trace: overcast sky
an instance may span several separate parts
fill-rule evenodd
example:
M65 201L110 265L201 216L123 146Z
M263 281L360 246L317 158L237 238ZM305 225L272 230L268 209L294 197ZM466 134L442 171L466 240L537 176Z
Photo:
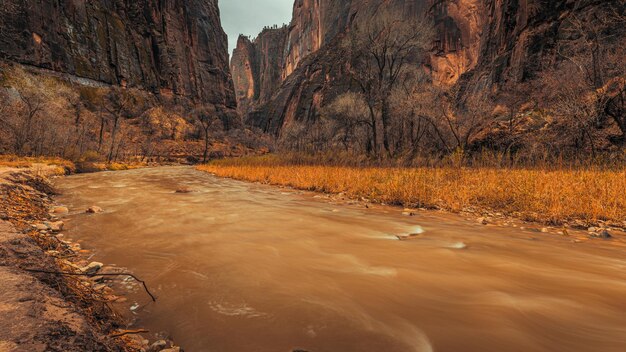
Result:
M222 25L228 36L229 40L229 53L231 54L235 46L239 34L249 35L254 39L264 26L270 26L276 24L290 23L294 0L219 0Z

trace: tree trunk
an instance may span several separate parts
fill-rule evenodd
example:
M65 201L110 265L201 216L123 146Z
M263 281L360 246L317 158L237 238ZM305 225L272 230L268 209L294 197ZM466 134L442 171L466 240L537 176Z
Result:
M384 98L382 101L382 106L381 113L383 132L383 143L386 154L386 156L391 156L390 144L389 137L389 111L390 109L388 99Z
M100 121L99 137L98 146L98 150L96 151L100 152L102 148L103 140L104 129L105 125L105 121L103 117L101 112L99 113Z
M370 113L371 129L371 153L372 151L374 156L377 156L379 151L378 144L377 123L375 113L373 108L370 104L369 109Z
M115 147L116 137L118 127L119 117L115 116L117 117L114 117L114 121L112 129L111 138L111 144L108 157L108 162L110 163L113 159Z
M208 128L206 128L204 129L205 135L205 144L203 156L203 163L207 163L208 155L209 141L209 137Z

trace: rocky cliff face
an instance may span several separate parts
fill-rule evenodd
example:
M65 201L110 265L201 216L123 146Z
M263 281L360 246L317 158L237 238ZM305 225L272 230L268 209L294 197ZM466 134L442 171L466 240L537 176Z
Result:
M304 121L315 118L320 107L329 102L338 93L351 87L345 76L346 61L339 43L342 36L354 26L368 21L387 9L399 11L409 19L425 16L432 20L436 33L429 65L435 84L453 85L458 84L465 93L475 89L493 89L530 80L556 60L555 43L561 34L562 19L576 9L603 4L601 0L390 0L383 1L367 0L334 1L330 0L295 0L293 19L289 27L282 54L282 60L274 60L280 65L282 84L265 86L271 90L265 94L260 87L261 95L272 94L272 98L261 100L251 99L243 105L241 112L248 116L248 122L271 133L280 134L284 126L295 120ZM233 73L238 74L240 66L234 56ZM254 50L256 57L267 55L264 51Z
M269 42L266 30L252 42L243 40L235 51L231 64L231 69L236 79L240 112L247 117L248 122L269 132L278 133L284 124L290 121L312 119L331 93L344 91L349 84L345 79L345 59L338 41L350 28L364 23L386 11L403 14L414 19L430 14L437 31L437 38L431 61L434 76L439 82L455 83L464 72L477 65L480 42L481 18L476 12L483 7L481 0L464 0L437 2L430 0L392 0L388 1L356 0L344 1L322 0L295 0L293 18L288 28L273 37L273 45L265 45L270 51L262 50L256 42ZM280 71L280 80L268 80L249 60L271 62L275 64L273 71Z
M254 41L244 36L239 37L231 62L231 69L235 83L239 111L248 111L252 106L268 102L276 88L280 85L283 80L285 58L283 54L288 31L286 27L265 28Z
M228 65L227 40L220 23L217 0L117 0L113 1L47 0L4 0L0 9L0 57L19 63L35 66L115 85L135 87L166 95L177 95L234 109L236 102Z

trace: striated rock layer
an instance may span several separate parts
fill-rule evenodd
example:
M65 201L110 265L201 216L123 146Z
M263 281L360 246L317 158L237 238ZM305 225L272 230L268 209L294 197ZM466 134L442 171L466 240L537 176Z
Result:
M66 0L4 0L0 9L0 57L19 63L48 69L110 84L140 88L159 94L184 96L199 102L211 103L229 108L236 108L236 102L228 65L227 39L220 22L217 0L120 0L112 1L100 0L88 1Z
M428 65L435 83L447 85L459 84L462 91L469 92L473 89L497 89L508 84L515 84L530 80L556 60L555 44L561 34L561 23L574 9L603 4L601 0L350 0L343 1L324 0L295 0L292 23L278 35L273 45L257 46L257 42L267 41L265 31L253 42L241 40L231 63L233 74L240 77L236 82L239 100L244 102L239 109L250 124L277 135L293 121L304 121L315 119L319 108L350 87L345 72L347 63L340 44L340 39L351 27L370 20L386 9L399 11L409 19L425 16L431 20L436 32L435 41ZM257 69L244 72L245 67L258 67L254 62L272 62L277 65L269 71L280 71L280 82L276 83L275 75L270 78ZM250 55L239 55L246 51Z

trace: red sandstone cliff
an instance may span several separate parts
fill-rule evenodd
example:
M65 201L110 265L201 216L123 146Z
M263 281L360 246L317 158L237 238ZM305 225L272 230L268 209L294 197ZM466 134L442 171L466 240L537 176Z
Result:
M337 45L337 40L353 26L369 21L383 11L387 10L405 14L408 18L417 18L431 12L438 32L436 47L432 56L433 75L441 82L453 83L465 72L477 64L480 41L481 18L475 14L481 7L480 0L465 0L435 5L429 0L393 0L389 1L359 0L344 1L324 0L297 0L294 5L293 18L288 28L265 30L253 42L241 37L232 59L231 67L235 80L240 112L248 117L248 122L267 131L278 132L285 121L313 118L328 92L340 91L346 84L341 77L344 60ZM258 62L272 62L274 68L261 70ZM274 74L270 77L263 73L269 71L273 73L280 72L278 80Z
M555 43L562 34L561 26L564 18L577 9L602 5L603 1L593 0L362 0L334 1L330 0L296 0L292 19L280 58L274 59L281 71L281 83L255 87L255 93L241 107L241 112L247 116L248 123L278 135L284 126L295 120L304 121L315 119L320 108L340 92L350 89L345 70L346 61L339 44L340 39L351 27L370 20L386 9L398 10L409 19L427 15L433 22L436 35L429 63L434 81L439 84L459 84L462 92L477 89L494 89L531 80L556 60ZM278 50L267 51L252 47L256 60L279 54ZM239 76L242 65L236 55L231 65L234 74ZM269 82L262 75L250 74L254 81ZM248 87L247 83L238 80L237 87Z

